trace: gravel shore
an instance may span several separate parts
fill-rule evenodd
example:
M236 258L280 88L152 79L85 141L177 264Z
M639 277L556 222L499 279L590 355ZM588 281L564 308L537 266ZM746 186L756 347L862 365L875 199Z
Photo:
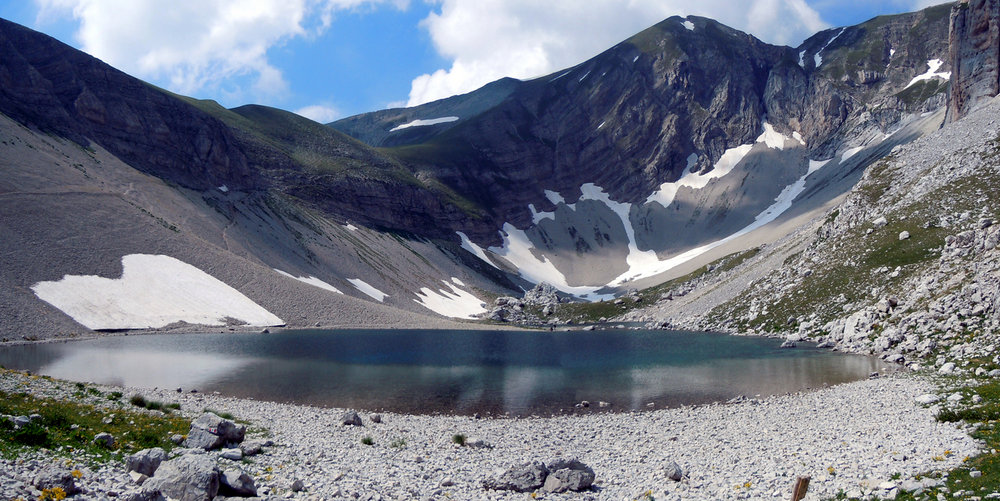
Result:
M887 488L920 473L957 467L965 457L977 454L978 445L961 425L936 422L933 408L914 403L916 397L935 390L928 377L911 373L893 375L802 393L732 403L628 413L609 413L545 418L477 419L471 417L382 414L380 424L363 412L363 427L341 425L342 409L327 409L164 390L123 389L126 395L140 393L151 399L180 403L184 412L195 416L205 407L228 413L249 422L250 438L268 438L276 444L242 464L219 458L220 463L242 467L255 478L260 496L305 499L525 499L527 494L483 490L482 481L515 464L527 461L577 457L596 471L594 491L543 495L547 499L637 499L650 493L657 499L787 499L797 475L812 476L808 499L826 499L841 492L888 494ZM48 453L0 462L0 498L37 497L28 486L36 470L56 460ZM120 464L94 470L82 467L85 492L74 499L105 499L136 489ZM0 379L0 389L69 398L74 385L4 370ZM461 447L451 442L456 433L483 440L488 447ZM680 483L667 479L667 467L674 461L682 467L686 476ZM294 480L302 480L306 491L294 493L289 488ZM362 445L363 437L371 437L373 445Z

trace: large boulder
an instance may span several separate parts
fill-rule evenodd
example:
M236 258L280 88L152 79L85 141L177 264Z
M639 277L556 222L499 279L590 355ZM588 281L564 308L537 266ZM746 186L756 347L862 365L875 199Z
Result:
M543 490L554 493L559 493L569 491L582 491L590 488L596 478L593 469L574 458L569 460L559 459L550 462L547 466L550 471L543 484Z
M157 448L144 449L126 457L126 465L127 471L134 471L145 475L151 477L163 461L167 460L167 454L162 448L156 447Z
M75 484L75 479L70 470L57 466L50 466L45 468L36 475L33 481L33 485L40 490L56 488L60 488L64 491L66 495L71 496L81 491Z
M497 477L483 482L484 488L495 490L509 490L519 492L529 492L543 486L545 479L549 472L548 468L542 462L536 461L532 461L513 466Z
M227 445L235 446L243 441L246 429L244 425L239 425L230 420L225 419L213 413L204 413L192 423L190 431L183 445L189 448L200 448L206 450L217 449Z
M166 497L180 501L210 501L218 494L220 485L220 471L214 460L206 455L186 455L161 463L154 476L143 484L144 489L158 490Z
M253 497L257 496L257 490L253 480L246 472L236 469L229 469L224 471L220 478L219 495L230 497Z

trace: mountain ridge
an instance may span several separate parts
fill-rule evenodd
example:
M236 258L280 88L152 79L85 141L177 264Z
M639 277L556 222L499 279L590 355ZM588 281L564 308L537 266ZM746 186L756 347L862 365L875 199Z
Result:
M73 182L67 199L102 193L86 223L126 235L121 226L144 220L137 244L120 247L131 253L156 254L168 247L187 261L241 279L238 289L293 325L330 324L337 314L321 311L324 301L354 309L367 302L390 317L426 311L439 302L485 313L492 298L514 294L544 280L569 294L590 299L609 298L639 284L652 284L683 259L707 260L715 248L745 247L781 236L767 229L827 206L848 191L871 163L937 127L947 98L948 6L820 32L796 48L771 46L704 17L670 18L576 66L526 82L504 79L469 94L410 109L382 111L345 121L366 130L378 148L286 111L255 105L226 109L213 102L174 95L134 79L64 45L6 21L0 24L0 80L22 74L34 77L0 89L0 111L29 129L16 133L19 143L44 146L45 155L18 149L25 162L7 164L13 175L0 193L14 201L51 156L52 183ZM76 238L98 250L86 263L50 231L38 240L58 250L47 258L67 261L29 280L40 268L23 254L24 238L10 239L5 252L23 270L2 303L15 310L36 301L26 281L59 279L53 273L115 275L122 253L88 228ZM329 286L325 292L312 294L303 315L282 295L247 291L255 283L269 290L287 290L289 280ZM18 229L41 213L67 210L57 196L38 195L32 215L14 207L9 213ZM116 170L134 168L158 180L138 190L114 180L126 175L102 173L111 162ZM182 240L200 251L179 251Z

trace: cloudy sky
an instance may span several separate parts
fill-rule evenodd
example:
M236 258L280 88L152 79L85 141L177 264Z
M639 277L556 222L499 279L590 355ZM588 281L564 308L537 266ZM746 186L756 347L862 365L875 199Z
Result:
M577 64L669 16L690 14L711 17L772 43L796 46L810 34L829 27L856 24L877 15L910 11L945 2L937 0L293 0L0 0L0 16L50 35L83 50L128 73L181 94L216 100L227 107L256 103L288 109L322 122L380 108L414 105L472 90L499 77L531 78Z

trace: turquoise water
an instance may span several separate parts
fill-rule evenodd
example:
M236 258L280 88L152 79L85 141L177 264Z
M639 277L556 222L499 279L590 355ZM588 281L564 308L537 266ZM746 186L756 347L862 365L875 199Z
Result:
M787 393L860 379L885 367L877 360L807 347L779 349L780 340L688 332L616 330L557 332L397 330L294 330L271 334L244 334L232 333L120 336L81 341L13 346L0 349L0 365L73 380L130 386L193 389L264 400L374 410L420 413L543 415L564 412L582 412L573 405L584 400L611 402L610 410L628 410L722 401L741 395L751 396Z

